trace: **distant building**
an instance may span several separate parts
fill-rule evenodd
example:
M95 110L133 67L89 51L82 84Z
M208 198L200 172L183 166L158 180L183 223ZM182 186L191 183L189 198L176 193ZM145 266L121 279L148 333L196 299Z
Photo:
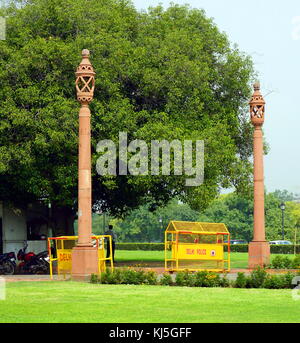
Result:
M28 245L27 251L31 251L37 253L47 249L47 237L51 236L52 234L49 223L48 209L44 204L40 202L28 205L26 210L17 208L4 203L0 201L0 253L4 253L12 251L16 253L24 246L24 241L27 241Z

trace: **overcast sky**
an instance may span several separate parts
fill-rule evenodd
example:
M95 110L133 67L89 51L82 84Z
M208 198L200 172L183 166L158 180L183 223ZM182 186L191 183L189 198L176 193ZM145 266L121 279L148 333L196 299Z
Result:
M277 189L285 189L295 193L300 193L300 161L299 157L300 139L300 108L299 104L300 94L300 0L281 1L277 0L253 0L249 1L241 0L177 0L173 3L182 4L188 4L193 8L201 8L205 10L208 17L212 17L220 30L226 32L232 43L237 43L240 49L252 56L260 79L262 93L265 97L266 105L266 112L264 128L265 137L270 146L270 152L265 158L265 183L268 193ZM161 4L167 9L170 2L163 0L132 0L138 10Z

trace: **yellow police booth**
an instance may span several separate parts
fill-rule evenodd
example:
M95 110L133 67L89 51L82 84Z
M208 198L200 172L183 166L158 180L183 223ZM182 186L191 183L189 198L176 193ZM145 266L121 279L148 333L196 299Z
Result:
M230 234L224 223L210 223L179 221L171 221L168 226L165 232L165 270L170 272L183 270L196 271L203 270L219 272L230 272Z

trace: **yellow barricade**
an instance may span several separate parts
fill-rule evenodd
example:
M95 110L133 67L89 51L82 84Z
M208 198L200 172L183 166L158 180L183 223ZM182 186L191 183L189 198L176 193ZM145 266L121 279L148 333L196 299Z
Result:
M230 234L224 223L205 223L195 222L171 221L168 226L165 232L165 270L170 272L174 271L185 270L194 271L203 270L221 272L230 271ZM224 246L227 246L227 251L224 250Z
M174 253L177 253L177 257L176 255L175 258L187 260L186 259L194 260L200 258L198 259L207 260L222 260L224 255L223 246L222 246L215 244L179 244L177 252L174 248Z
M66 274L71 274L72 266L72 250L77 244L78 236L63 236L59 237L52 237L48 238L48 249L50 260L50 276L53 280L53 262L57 262L57 274L66 276ZM98 273L102 272L106 270L106 261L110 261L110 265L113 270L113 263L112 254L107 258L105 256L105 241L109 240L110 250L112 252L112 240L110 235L96 235L91 237L93 245L98 248Z

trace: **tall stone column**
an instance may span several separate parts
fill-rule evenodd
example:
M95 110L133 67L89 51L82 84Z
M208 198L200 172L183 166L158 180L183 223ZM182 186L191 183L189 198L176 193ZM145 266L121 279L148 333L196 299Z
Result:
M260 86L258 82L254 86L254 92L251 100L249 104L250 108L251 121L254 126L253 147L254 178L254 224L253 241L249 243L248 260L248 264L249 268L255 268L259 266L262 267L270 263L270 247L265 238L265 218L264 195L264 178L263 155L264 155L263 148L263 139L262 126L264 122L265 106L265 102L260 92Z
M93 273L98 273L98 255L97 248L93 248L91 240L92 228L92 197L91 174L91 126L90 128L91 115L89 105L93 98L95 83L95 73L89 59L89 51L85 48L82 52L82 60L76 71L76 83L77 99L81 105L79 113L79 144L78 167L78 241L77 246L72 249L72 278L81 280L86 279Z

